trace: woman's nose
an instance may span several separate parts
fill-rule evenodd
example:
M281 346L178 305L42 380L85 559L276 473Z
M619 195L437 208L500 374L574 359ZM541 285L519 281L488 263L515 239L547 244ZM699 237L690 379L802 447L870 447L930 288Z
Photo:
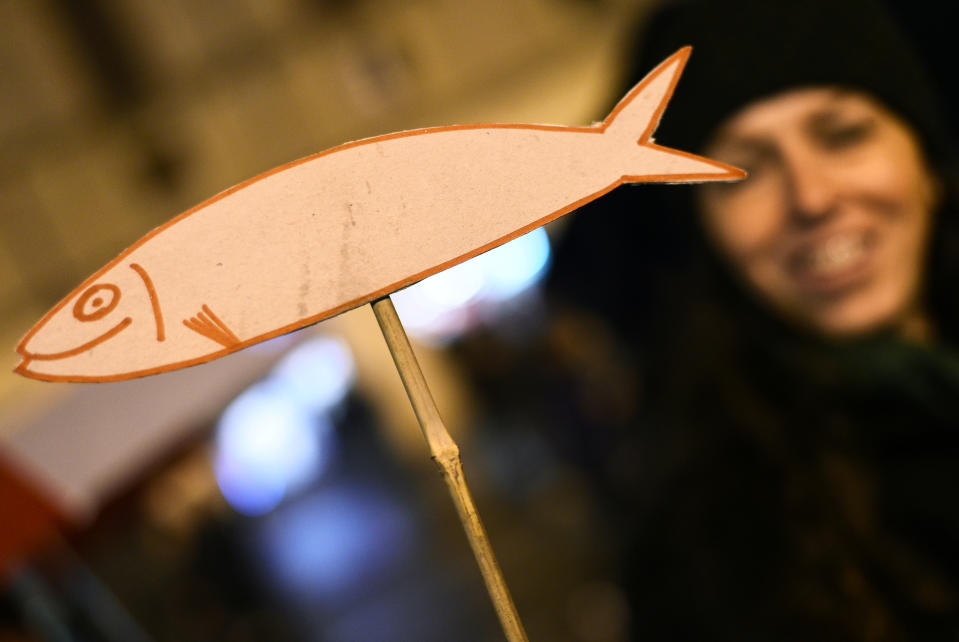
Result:
M805 155L797 155L785 161L785 174L788 203L791 216L802 222L811 224L829 216L834 211L837 201L837 191L826 167Z

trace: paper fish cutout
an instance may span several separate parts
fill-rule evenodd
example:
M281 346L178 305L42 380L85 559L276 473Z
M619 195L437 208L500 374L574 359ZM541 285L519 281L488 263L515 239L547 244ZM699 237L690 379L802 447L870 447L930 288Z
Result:
M455 125L394 133L345 144L273 169L221 193L153 230L77 287L28 332L16 349L23 359L15 371L30 377L52 381L112 381L153 374L201 363L317 322L390 293L508 241L577 208L624 183L732 180L746 176L740 169L653 143L652 136L692 49L688 46L669 57L625 96L604 121L590 127L508 124Z

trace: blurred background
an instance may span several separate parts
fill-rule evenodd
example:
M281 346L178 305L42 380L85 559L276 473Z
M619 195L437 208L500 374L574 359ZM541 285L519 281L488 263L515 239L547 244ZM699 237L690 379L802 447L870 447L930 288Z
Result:
M440 476L432 464L371 312L367 307L213 363L153 378L109 384L48 384L15 376L13 346L41 315L83 279L157 224L239 181L283 163L345 141L427 125L473 122L589 123L603 118L620 81L617 56L629 27L649 3L624 0L219 0L204 2L129 3L112 0L2 0L0 12L0 345L8 347L0 378L0 640L499 640L499 627ZM604 534L586 484L543 437L516 418L503 422L485 409L464 361L493 352L462 349L464 332L516 343L540 329L544 307L537 285L550 267L550 238L542 230L401 293L395 299L448 426L463 449L467 475L520 612L533 640L623 640L628 614L610 575Z

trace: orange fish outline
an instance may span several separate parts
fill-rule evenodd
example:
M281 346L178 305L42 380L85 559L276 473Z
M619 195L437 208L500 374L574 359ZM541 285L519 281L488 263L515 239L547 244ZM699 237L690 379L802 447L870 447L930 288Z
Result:
M732 180L744 178L746 172L733 166L688 152L658 145L650 140L672 96L692 51L692 46L685 46L664 60L620 100L614 108L598 126L569 126L507 123L447 125L395 132L350 142L283 164L228 188L172 218L149 232L80 284L42 317L19 342L16 350L25 359L14 371L25 376L45 381L96 382L111 382L152 375L208 362L261 342L301 329L388 295L521 236L597 199L623 184L632 183L709 180ZM656 79L675 62L678 66L647 127L637 141L638 145L703 162L726 171L725 175L711 173L685 174L624 175L606 187L577 200L510 233L454 258L367 294L347 301L334 307L267 332L237 342L218 351L178 362L121 374L96 376L80 375L55 375L30 372L26 367L32 358L24 347L42 326L77 294L94 283L100 275L111 269L152 238L191 215L236 192L278 173L319 158L355 147L396 139L449 131L491 129L518 129L557 132L575 132L602 135L624 109ZM94 346L86 344L60 354L67 357L78 354Z

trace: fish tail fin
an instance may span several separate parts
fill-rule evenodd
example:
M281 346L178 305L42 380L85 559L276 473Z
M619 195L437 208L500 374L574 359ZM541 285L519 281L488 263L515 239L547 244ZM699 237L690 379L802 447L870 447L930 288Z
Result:
M652 71L621 100L602 123L604 134L623 139L625 144L641 148L641 154L631 155L636 161L624 177L622 182L674 182L723 181L738 180L746 177L746 173L738 168L690 153L654 144L652 135L657 127L692 51L691 45L680 49L661 63Z

